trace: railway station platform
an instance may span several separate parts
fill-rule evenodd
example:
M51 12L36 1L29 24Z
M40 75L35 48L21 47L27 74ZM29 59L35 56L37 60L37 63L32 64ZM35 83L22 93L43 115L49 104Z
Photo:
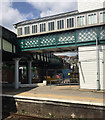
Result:
M16 90L8 88L4 88L3 90L3 94L2 94L4 101L8 102L8 98L10 98L14 99L16 106L16 112L17 110L20 114L22 110L26 111L26 113L30 113L30 111L32 112L31 115L34 115L34 113L45 117L52 116L54 117L55 116L58 118L62 117L66 118L103 118L105 111L105 91L87 90L79 89L79 86L75 85L76 86L69 86L71 85L65 86L55 86L51 85L53 86L43 86L31 88L21 88ZM25 112L23 113L25 114ZM21 108L21 111L20 110Z

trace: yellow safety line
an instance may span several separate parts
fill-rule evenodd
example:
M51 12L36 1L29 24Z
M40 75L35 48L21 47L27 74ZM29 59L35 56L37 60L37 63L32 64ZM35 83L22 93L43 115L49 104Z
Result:
M52 95L46 94L36 94L27 92L23 92L25 93L21 93L17 95L23 95L35 97L40 97L38 96L42 97L46 97L57 98L63 99L64 98L68 98L77 99L86 100L84 99L89 100L101 101L105 101L105 99L94 98L88 97L83 97L69 96L65 96L50 94Z

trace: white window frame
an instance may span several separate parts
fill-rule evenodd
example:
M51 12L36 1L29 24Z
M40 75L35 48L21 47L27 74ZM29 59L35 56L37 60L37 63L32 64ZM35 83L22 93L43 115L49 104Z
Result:
M31 34L31 25L26 25L28 26L24 26L24 35L28 35ZM29 27L29 33L27 34L25 34L25 27Z
M17 35L20 36L24 35L23 34L23 27L18 27L17 30ZM22 28L20 29L22 29L22 34L20 35L18 33L18 29Z
M105 10L101 11L99 13L99 23L105 23L104 21L102 22L100 22L100 13L101 13L105 12Z
M37 34L38 32L38 24L32 24L31 27L31 33L33 34ZM33 25L37 25L37 32L33 33L32 32L32 26L35 26Z
M56 19L56 30L60 31L58 30L64 30L65 28L65 18L60 18L62 19ZM64 20L64 28L58 29L57 22L61 20Z
M93 25L98 23L98 16L97 12L93 12L95 13L87 13L87 25ZM89 24L88 17L88 16L92 14L96 14L96 23L93 23Z
M48 32L53 31L57 30L56 29L55 24L55 20L51 20L53 21L48 21L47 24L47 28ZM49 30L49 28L48 24L52 22L54 22L54 30Z
M74 28L75 26L75 17L73 16L69 16L71 17L67 17L66 20L66 29ZM74 18L74 27L71 27L67 28L67 19L71 19L69 18Z
M79 27L86 26L86 14L80 14L82 15L77 15L76 18L76 26ZM85 18L85 25L82 25L78 26L77 18L81 16L84 16Z
M42 23L39 23L39 33L40 33L47 32L47 22L40 22ZM43 31L41 32L40 29L40 24L43 24L45 23L45 31Z

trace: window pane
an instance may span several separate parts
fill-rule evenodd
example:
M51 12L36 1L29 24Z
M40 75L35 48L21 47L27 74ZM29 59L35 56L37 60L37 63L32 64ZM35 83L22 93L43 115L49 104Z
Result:
M93 18L93 24L96 23L96 15L94 13Z
M67 28L69 28L69 19L67 19Z
M105 12L101 12L100 15L100 23L105 22Z
M18 36L21 35L22 35L22 28L18 28Z
M91 19L90 21L91 18L90 17L92 16L88 15L88 24L91 24Z
M48 29L50 32L50 23L48 23Z
M72 27L74 27L74 18L72 18Z
M64 27L64 20L59 20L61 21L57 21L57 29L63 29Z
M67 28L74 27L74 18L70 18L68 19L67 20Z
M54 30L54 22L49 23L51 24L51 30Z
M71 25L71 19L69 19L69 25L68 25L70 29Z
M103 22L105 22L105 12L103 12Z
M42 24L40 24L40 32L42 32L46 31L46 24L44 23Z
M12 52L12 44L9 42L5 40L3 40L3 50L5 51Z
M80 26L80 19L81 18L77 17L77 26Z
M0 50L1 48L1 36L0 38Z
M37 25L33 25L32 28L32 33L37 33Z
M89 15L88 16L88 24L93 24L97 23L97 18L96 14L91 14Z
M44 24L43 23L41 28L43 33L44 29Z
M60 19L60 30L62 27L62 23Z
M37 24L36 26L36 34L37 32Z
M42 32L41 25L40 23L40 32Z
M29 26L24 28L25 34L30 34L30 31Z
M26 26L24 29L24 34L26 34Z
M16 48L14 44L13 47L13 52L16 53Z
M64 20L62 20L62 28L64 28Z
M77 26L81 26L85 25L85 16L81 16L77 17Z
M59 21L57 21L57 29L59 29Z
M46 31L46 24L44 22L44 31Z
M85 17L83 15L83 24L81 25L85 25Z

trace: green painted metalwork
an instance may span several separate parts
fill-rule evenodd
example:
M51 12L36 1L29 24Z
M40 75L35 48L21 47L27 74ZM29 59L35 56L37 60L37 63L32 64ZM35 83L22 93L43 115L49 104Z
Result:
M77 42L86 42L94 40L98 39L97 38L96 28L89 28L87 29L82 29L77 31Z
M102 27L98 30L100 30L99 34L100 32L99 39L100 40L105 40L105 26Z
M58 39L58 45L64 44L75 43L75 36L73 31L69 31L61 33L58 34L59 38Z
M39 53L35 53L34 55L33 53L33 59L34 61L33 62L39 61L38 62L43 64L43 65L47 63L47 64L59 66L57 65L64 65L62 63L62 59L57 57L58 56L52 55L50 53L50 57L49 55L46 54L48 53L43 54Z
M80 29L66 31L53 33L42 35L36 36L32 36L24 38L19 38L19 43L22 51L35 50L41 49L56 48L63 47L76 46L91 45L96 44L95 42L97 38L99 39L99 43L105 44L105 26L99 26L97 27L84 28Z

